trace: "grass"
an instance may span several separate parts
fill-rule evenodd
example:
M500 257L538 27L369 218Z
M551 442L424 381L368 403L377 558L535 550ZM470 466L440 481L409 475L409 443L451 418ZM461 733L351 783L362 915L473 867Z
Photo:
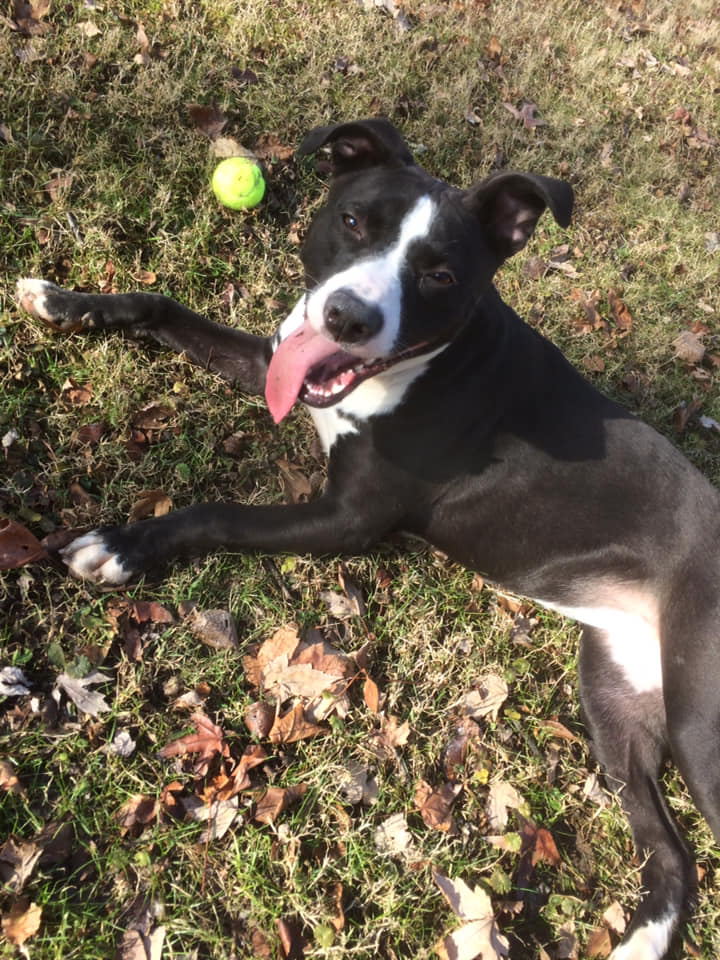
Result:
M402 5L413 29L404 33L390 15L351 2L130 0L101 6L53 5L42 32L28 38L0 23L5 98L0 115L0 435L19 434L3 451L0 510L42 535L63 527L124 521L140 491L162 487L178 507L204 498L276 502L284 495L276 460L286 456L309 476L322 472L303 413L275 431L263 409L177 357L117 337L59 338L18 312L12 296L17 276L40 276L81 289L136 289L151 271L156 289L218 319L261 332L271 331L295 299L301 277L297 243L325 189L310 163L285 155L314 124L381 113L396 120L427 170L465 186L498 164L570 178L578 194L575 224L566 234L544 220L530 248L505 266L498 281L502 294L581 366L602 359L589 376L679 443L701 470L719 482L718 434L694 424L677 435L672 415L681 402L701 401L703 413L720 421L715 366L693 367L673 359L673 339L699 321L711 352L720 353L718 258L707 237L718 230L717 91L720 78L719 20L710 0L596 5L561 0L468 4L422 0ZM171 707L177 692L208 686L204 710L233 735L233 751L245 747L244 708L254 699L238 653L208 650L182 625L144 629L142 660L130 660L105 617L111 597L66 579L60 566L37 565L1 574L0 665L18 664L33 683L32 697L1 703L0 742L26 793L3 796L0 833L31 841L52 821L72 824L68 855L35 868L22 893L44 908L39 932L25 944L36 959L109 957L144 904L167 930L163 957L225 958L279 955L277 920L296 922L313 957L422 957L454 923L430 876L431 866L489 889L515 958L556 956L561 927L571 920L582 949L614 899L630 910L640 893L625 822L616 806L600 808L582 794L592 763L583 742L557 739L542 724L554 717L581 739L574 673L578 628L540 611L527 647L513 640L513 620L490 589L475 590L472 576L420 544L399 539L347 564L369 605L366 620L333 621L320 594L337 587L337 559L274 558L275 576L264 557L214 556L131 592L174 608L184 600L232 611L244 650L287 622L320 629L349 652L373 635L370 673L386 697L384 711L411 725L408 741L393 761L376 757L371 736L381 724L353 688L351 713L324 737L276 749L260 780L309 786L303 800L266 827L251 820L252 796L240 797L240 820L224 838L206 845L203 825L160 820L123 836L115 814L136 793L157 797L170 780L192 776L157 757L159 747L188 730L187 716ZM496 722L484 721L456 808L459 831L454 837L428 828L413 806L417 782L443 783L442 753L453 732L459 698L488 670L506 676L510 694ZM191 124L187 103L216 103L229 119L224 132L251 149L270 134L277 148L266 160L267 198L257 210L242 216L218 208L207 186L214 162L209 141ZM508 910L518 856L486 843L487 776L511 782L561 849L562 866L538 865L517 915ZM720 954L720 896L712 838L675 775L667 774L672 806L688 833L703 871L697 913L676 958ZM51 703L59 649L68 664L84 655L113 677L105 692L112 709L94 721ZM630 333L615 341L602 331L578 333L575 290L598 291L599 312L607 320L607 290L616 290L634 318ZM139 461L127 456L127 428L139 409L153 402L173 407L169 428ZM376 771L380 796L371 807L347 806L337 786L350 759ZM407 815L412 853L393 860L375 847L375 830L395 812ZM537 280L526 273L531 255L547 260L565 242L574 274L551 268ZM526 130L506 108L533 101L545 125ZM62 393L68 377L93 388L88 403L73 406ZM138 744L126 760L103 748L126 728ZM99 442L83 444L78 427L104 421ZM137 64L139 21L149 40L149 60ZM241 456L225 454L223 440L242 431ZM0 900L4 916L16 898L7 890ZM335 931L339 896L345 925ZM91 498L72 499L73 482Z

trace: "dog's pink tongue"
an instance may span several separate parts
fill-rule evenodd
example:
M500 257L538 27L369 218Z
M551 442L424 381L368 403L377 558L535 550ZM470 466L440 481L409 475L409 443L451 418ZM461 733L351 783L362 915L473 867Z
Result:
M326 357L338 352L339 348L337 344L316 333L306 321L300 328L281 341L271 358L266 378L265 395L268 406L275 423L279 423L288 413L297 399L308 371L314 365Z

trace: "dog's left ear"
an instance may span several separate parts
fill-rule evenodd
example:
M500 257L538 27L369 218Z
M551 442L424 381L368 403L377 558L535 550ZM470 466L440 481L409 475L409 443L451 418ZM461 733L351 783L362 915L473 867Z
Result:
M540 217L546 208L550 210L555 219L561 226L566 227L570 224L573 202L573 190L567 182L539 175L510 172L499 172L472 187L465 193L463 203L478 219L490 235L491 244L503 261L523 248L533 233Z
M331 151L333 174L337 175L379 165L405 166L414 164L414 160L406 143L396 128L385 118L372 118L361 121L328 125L315 128L303 140L297 151L301 155L312 154L326 144L331 144Z

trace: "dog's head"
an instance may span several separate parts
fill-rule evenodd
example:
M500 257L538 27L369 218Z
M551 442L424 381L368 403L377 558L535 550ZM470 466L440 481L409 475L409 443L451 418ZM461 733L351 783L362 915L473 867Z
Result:
M401 364L405 366L443 347L472 315L475 306L502 261L524 247L546 207L563 227L570 223L572 191L567 183L542 176L509 172L499 172L463 191L434 178L417 165L399 132L386 120L374 119L315 128L302 143L298 153L308 154L330 145L333 174L329 196L311 224L303 251L307 290L300 325L278 345L268 374L267 399L276 422L283 418L297 398L314 407L335 405L367 379L379 376Z

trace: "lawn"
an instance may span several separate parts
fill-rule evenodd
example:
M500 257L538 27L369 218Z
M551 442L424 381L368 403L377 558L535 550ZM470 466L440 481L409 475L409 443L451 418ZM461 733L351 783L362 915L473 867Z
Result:
M220 321L266 334L286 315L303 283L298 246L327 186L323 164L293 154L306 131L318 124L379 114L392 118L429 172L462 186L504 166L567 178L577 193L573 226L564 232L546 216L530 246L502 269L497 286L529 322L555 341L592 381L672 438L708 477L720 483L720 171L720 10L714 0L578 2L557 0L363 0L142 0L14 1L0 20L0 513L57 545L66 531L125 521L146 511L222 498L260 504L310 496L322 485L324 465L305 413L298 409L277 429L263 406L175 355L121 337L58 335L20 312L13 297L17 277L35 276L84 291L161 291ZM459 878L484 892L515 960L605 957L639 897L638 866L621 809L599 787L576 701L577 626L496 591L422 542L399 536L360 559L215 555L123 592L106 593L67 578L59 560L44 560L0 573L0 666L21 669L30 691L0 698L0 957L143 958L431 957L439 940L461 925L433 877ZM667 770L669 800L695 850L700 878L698 904L675 958L720 956L720 877L714 840L672 768ZM260 158L268 187L263 203L244 214L221 208L208 186L218 158L241 147ZM331 683L258 690L258 662L298 658L298 643ZM279 696L282 716L302 710L298 739L274 718ZM215 635L230 620L237 635Z

